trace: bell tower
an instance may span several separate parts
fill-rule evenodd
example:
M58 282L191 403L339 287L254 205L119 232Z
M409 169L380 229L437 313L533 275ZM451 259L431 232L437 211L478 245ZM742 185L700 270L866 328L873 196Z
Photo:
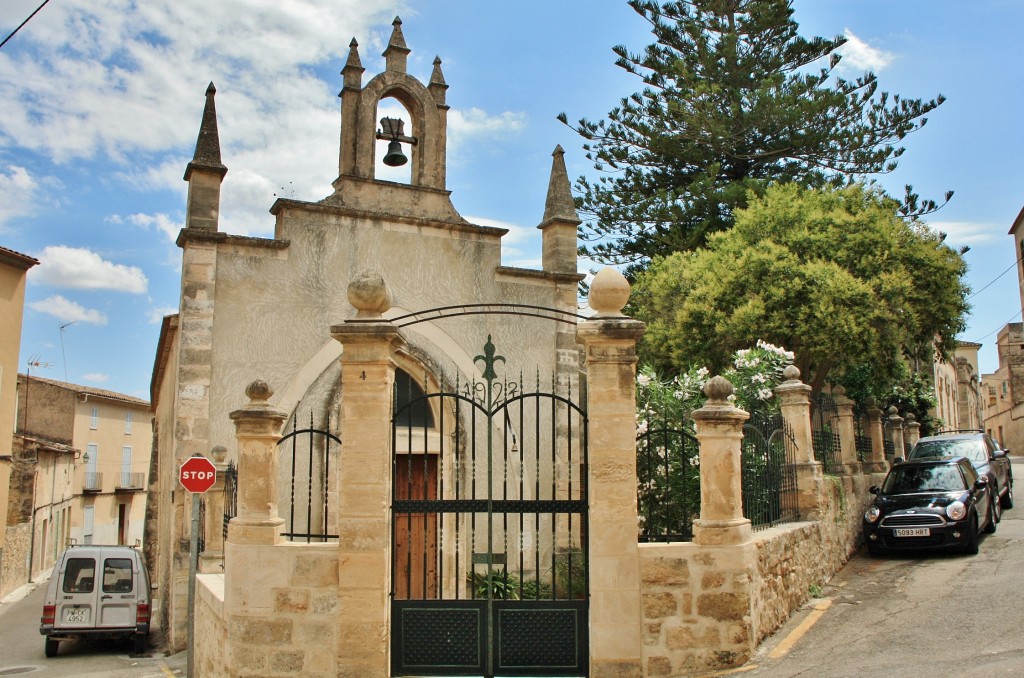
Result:
M426 199L421 195L414 200L420 209L413 216L463 221L451 205L446 188L447 88L439 58L435 58L429 83L425 85L407 72L409 50L402 29L402 20L396 16L389 42L384 52L385 70L362 86L363 69L355 39L351 40L348 58L342 70L343 87L339 95L341 99L341 126L338 179L334 183L335 193L324 202L364 209L386 208L390 213L407 211L413 206L395 198L409 190L433 195ZM410 181L404 184L377 179L375 175L377 143L380 138L389 142L388 165L402 164L406 155L410 166ZM393 98L403 106L411 118L411 128L405 130L401 120L391 118L377 119L378 104L384 98Z

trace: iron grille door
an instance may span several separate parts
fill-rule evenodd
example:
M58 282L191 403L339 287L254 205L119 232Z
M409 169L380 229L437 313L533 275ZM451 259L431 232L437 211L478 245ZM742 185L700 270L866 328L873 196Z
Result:
M588 665L588 605L586 451L587 427L585 412L566 394L542 390L538 378L530 393L524 391L522 380L499 379L494 368L501 361L489 339L481 356L484 379L434 393L423 393L416 384L397 381L393 422L392 589L392 674L396 676L584 676Z

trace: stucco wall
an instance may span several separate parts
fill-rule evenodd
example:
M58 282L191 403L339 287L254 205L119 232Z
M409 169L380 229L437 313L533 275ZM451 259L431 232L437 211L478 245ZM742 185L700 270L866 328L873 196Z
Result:
M228 636L224 607L224 578L222 574L197 575L196 588L195 640L193 659L195 675L204 678L222 678L230 675L225 657Z

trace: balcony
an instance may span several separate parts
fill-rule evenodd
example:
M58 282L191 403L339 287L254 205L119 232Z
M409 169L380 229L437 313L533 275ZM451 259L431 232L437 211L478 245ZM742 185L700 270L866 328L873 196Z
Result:
M120 472L115 475L115 492L135 492L144 490L146 483L146 474L139 472Z
M103 474L96 472L87 472L84 474L83 487L83 493L94 493L101 492L103 484Z
M130 473L125 470L120 473L116 473L114 477L114 492L142 492L145 488L145 473Z

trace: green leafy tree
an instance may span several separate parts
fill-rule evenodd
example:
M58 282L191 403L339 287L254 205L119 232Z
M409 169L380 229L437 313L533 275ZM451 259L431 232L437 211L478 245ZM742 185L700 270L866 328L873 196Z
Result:
M851 81L835 75L845 38L800 37L789 0L683 0L676 2L629 0L630 7L650 23L656 41L638 55L616 46L617 65L642 80L643 90L626 98L599 123L584 119L571 126L563 112L558 118L584 137L587 156L603 174L593 184L584 177L576 183L583 218L581 253L602 262L643 267L653 256L702 246L708 234L730 227L735 210L771 182L793 182L816 187L892 170L903 151L899 141L926 123L926 114L944 101L942 96L926 102L877 92L877 78L871 71ZM920 201L908 186L904 211L920 214L936 209L934 201Z
M733 351L762 339L791 349L804 378L819 392L829 374L840 375L858 365L870 362L877 378L894 383L905 354L924 345L951 355L957 334L964 328L967 289L961 279L967 268L960 254L943 243L943 237L919 221L900 218L897 202L875 189L856 184L841 188L808 189L788 184L771 186L737 213L734 228L709 236L706 248L657 258L637 277L633 299L638 317L649 324L641 348L644 358L664 372L679 372L692 363L708 365L714 372L725 368Z

